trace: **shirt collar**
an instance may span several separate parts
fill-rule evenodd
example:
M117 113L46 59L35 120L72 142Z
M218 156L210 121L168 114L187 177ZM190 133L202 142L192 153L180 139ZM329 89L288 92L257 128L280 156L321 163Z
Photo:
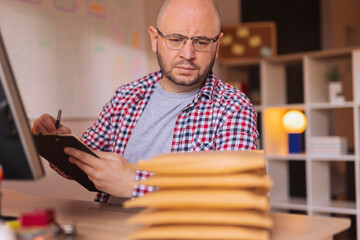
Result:
M210 72L207 76L204 84L202 85L201 89L195 99L196 101L200 99L203 96L209 99L212 99L213 97L215 86L217 78L213 72ZM146 85L149 84L148 87L149 85L153 85L156 83L160 81L160 80L163 76L163 74L161 70L149 75L148 79L148 81Z
M199 94L200 94L199 96L200 98L200 95L206 96L208 99L212 99L214 94L215 85L217 78L213 72L210 72L207 76L204 84L203 85Z

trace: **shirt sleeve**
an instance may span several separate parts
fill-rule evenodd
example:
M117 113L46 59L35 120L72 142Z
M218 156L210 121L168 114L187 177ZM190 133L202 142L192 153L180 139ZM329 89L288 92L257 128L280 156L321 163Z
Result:
M145 195L146 193L151 192L157 189L156 187L146 185L138 184L137 181L141 180L145 180L152 175L153 175L153 173L146 171L136 170L135 184L132 196L132 198L141 197Z
M109 138L111 130L110 127L111 125L109 120L110 104L109 102L103 109L98 118L98 121L90 128L84 133L81 140L88 146L93 150L99 150L106 151L107 145L108 147ZM103 193L98 193L96 197L95 196L95 201L103 202L107 201L110 195ZM65 178L72 180L72 178L66 174L50 162L50 167L60 175Z
M113 133L113 130L111 122L112 105L112 101L116 98L114 96L103 108L97 120L92 127L91 127L84 132L81 139L90 149L98 151L110 151L109 146L110 141L111 143L111 137ZM102 202L104 203L108 201L110 197L110 194L102 192L98 192L93 200L97 202Z
M252 105L251 104L247 104L234 112L224 123L217 132L216 143L216 150L254 150L258 149L257 140L259 134L257 128L257 115Z
M156 187L147 185L137 184L137 181L141 180L145 180L152 175L153 175L153 173L146 171L136 170L135 183L134 190L133 188L132 198L141 197L145 195L146 193L151 192L157 189ZM95 198L94 201L101 202L106 202L109 200L110 196L109 194L105 193L98 193Z
M141 184L136 183L141 180L145 180L149 177L153 175L153 173L151 172L146 171L136 170L135 181L135 183L132 194L132 198L135 198L144 196L146 193L155 191L157 188L153 186L152 186L145 185ZM94 200L94 201L99 202L106 202L109 200L110 196L109 194L99 192L96 196Z
M113 131L111 123L110 113L111 109L109 105L111 104L109 102L103 109L94 125L84 132L81 139L87 146L93 150L104 151L109 151L109 144L111 141L111 137L113 133Z

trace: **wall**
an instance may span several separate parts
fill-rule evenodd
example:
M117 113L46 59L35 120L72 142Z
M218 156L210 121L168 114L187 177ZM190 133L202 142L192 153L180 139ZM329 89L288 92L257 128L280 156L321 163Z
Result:
M332 0L331 11L332 38L333 40L332 47L342 47L356 45L360 45L360 1L356 0Z
M61 107L64 117L96 117L104 104L110 97L118 86L128 83L131 79L141 77L147 73L144 16L145 10L143 1L111 0L63 1L49 1L29 0L25 1L13 0L0 0L0 24L2 33L24 102L29 117L38 117L42 112L56 111ZM137 11L138 15L130 14Z
M322 0L322 27L323 45L323 49L337 48L349 46L360 45L360 1L356 0Z

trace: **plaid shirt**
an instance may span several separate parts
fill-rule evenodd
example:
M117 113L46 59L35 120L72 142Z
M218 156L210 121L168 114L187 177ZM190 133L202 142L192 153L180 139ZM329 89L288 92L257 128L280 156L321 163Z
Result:
M213 150L248 150L257 149L256 140L258 133L256 126L256 113L247 97L239 90L223 82L212 73L208 76L201 90L193 100L178 116L174 130L171 152L177 152L200 151ZM119 87L111 99L104 107L98 118L97 122L83 134L82 140L93 150L112 152L123 154L132 131L145 108L153 92L157 82L162 78L162 72L158 71L126 85ZM154 190L154 187L141 185L135 185L133 193L133 197L143 196L146 193ZM136 181L146 179L152 173L136 170ZM105 193L99 193L94 201L106 202L111 195Z

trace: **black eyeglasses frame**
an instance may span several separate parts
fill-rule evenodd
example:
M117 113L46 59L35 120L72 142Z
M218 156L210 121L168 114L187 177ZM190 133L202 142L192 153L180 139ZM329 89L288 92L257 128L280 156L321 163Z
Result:
M214 38L200 37L189 37L177 34L170 34L164 35L157 27L156 29L158 34L166 40L167 37L170 36L177 36L182 37L187 40L192 40L192 43L195 50L201 52L206 52L211 51L212 48L214 43L217 42L220 36L221 32ZM210 50L204 50L206 51L196 49L196 48L194 44L194 39L196 40L200 39L199 40L203 39L204 40L208 40L213 41L213 43ZM170 49L176 50L180 50L184 47L178 49L176 48L170 48L167 44L165 40L166 46Z

